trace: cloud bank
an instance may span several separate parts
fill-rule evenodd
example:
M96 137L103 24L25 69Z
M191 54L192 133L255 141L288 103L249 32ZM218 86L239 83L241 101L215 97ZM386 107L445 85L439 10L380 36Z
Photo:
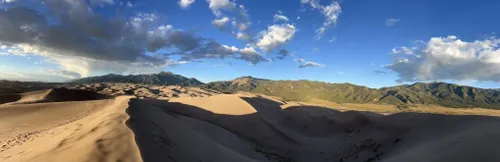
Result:
M94 11L94 3L98 2L105 7L115 5L114 1L74 1L46 0L38 4L42 7L36 9L20 5L0 10L0 54L27 56L27 55L36 55L48 58L49 63L59 65L58 69L43 70L46 74L62 76L67 78L84 77L104 73L146 73L162 71L165 67L183 64L195 59L218 58L231 58L243 60L253 64L269 60L262 57L262 55L252 47L239 48L222 45L215 40L197 36L193 33L175 28L171 25L162 24L162 17L154 13L137 13L134 17L125 18L119 15L115 17L105 17ZM212 0L210 6L215 11L221 10L231 7L237 7L240 12L240 18L236 18L237 24L242 29L240 22L247 22L244 17L243 6L233 6L233 2L223 3L216 3ZM174 52L167 54L161 54L157 52L162 49L167 49ZM182 59L177 61L168 58L172 55L179 55ZM195 1L179 1L179 4L187 4L191 4ZM230 20L222 18L223 22L218 22L214 24L226 23Z
M469 41L463 41L453 35L446 37L433 37L429 40L421 45L410 48L401 46L400 50L393 49L393 56L392 63L384 67L397 73L399 78L397 82L427 81L442 80L452 80L461 81L468 80L487 81L500 82L500 53L500 39L494 38L489 38L481 40Z

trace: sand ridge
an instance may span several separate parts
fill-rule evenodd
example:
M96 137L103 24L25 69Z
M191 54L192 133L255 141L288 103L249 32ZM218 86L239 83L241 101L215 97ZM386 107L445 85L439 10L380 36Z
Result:
M148 86L120 84L101 84L97 85L84 85L20 93L2 94L0 106L0 161L22 161L184 161L212 161L216 162L249 161L340 161L344 162L387 161L391 162L410 161L493 161L498 161L500 146L500 119L496 117L410 113L398 113L387 115L368 112L338 110L300 102L284 101L274 97L247 93L233 94L223 94L198 88L174 86Z
M149 85L136 84L124 83L98 83L96 84L70 84L62 86L69 89L74 89L87 90L97 92L102 94L106 94L115 96L124 95L132 95L138 98L145 98L166 99L182 97L201 97L210 96L222 93L215 91L198 87L189 87L170 85L171 86Z
M1 161L115 161L141 161L139 150L135 144L132 131L126 127L125 122L128 118L125 110L128 106L128 101L130 97L124 96L111 99L80 101L54 102L0 105L1 128L0 133L0 143L2 147L0 153L0 157ZM71 91L76 93L80 93L83 91ZM37 96L25 96L27 97L37 98ZM57 100L65 99L64 97L55 99ZM40 93L33 93L32 94L37 95Z
M235 136L246 142L233 142L234 145L244 145L244 151L238 152L241 156L239 161L249 158L256 161L474 161L478 159L485 161L495 161L499 158L497 154L499 141L494 138L500 132L496 129L485 129L489 127L499 127L500 121L497 117L469 116L456 116L429 114L405 113L386 115L368 112L348 111L341 111L315 106L277 102L259 95L222 95L211 103L210 97L202 99L173 99L169 101L151 100L132 100L130 110L134 112L139 112L145 108L156 117L145 120L138 119L134 121L138 125L130 127L138 133L136 142L146 150L143 155L151 161L158 159L172 159L172 161L195 161L203 159L210 161L234 161L234 158L222 158L225 152L213 148L208 155L200 153L208 150L204 147L190 148L184 148L192 145L191 140L183 141L184 138L200 140L213 134L206 128L195 132L196 137L177 135L168 131L176 128L167 127L160 123L172 123L177 126L182 125L180 121L185 118L211 124L228 131L226 136ZM164 139L165 143L153 148L154 138ZM141 128L139 123L157 123L149 129ZM234 105L226 103L231 102L240 103L242 100L249 104ZM265 156L265 159L253 156L255 152ZM220 144L221 138L211 138L210 141L216 141ZM233 145L222 145L231 150L235 150ZM234 113L235 108L249 111ZM183 129L193 129L188 125L183 125ZM189 150L196 153L191 154L181 150ZM162 150L159 154L151 150ZM477 151L468 149L477 147ZM217 109L213 109L213 105L217 105Z

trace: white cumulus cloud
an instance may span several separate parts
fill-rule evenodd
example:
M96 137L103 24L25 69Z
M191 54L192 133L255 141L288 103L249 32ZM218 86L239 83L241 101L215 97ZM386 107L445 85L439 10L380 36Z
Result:
M297 67L300 69L310 67L317 67L321 68L325 67L325 65L310 61L306 62L305 62Z
M237 35L237 37L236 38L240 40L244 40L247 41L251 40L251 37L247 34L242 32L238 32Z
M296 27L294 25L288 24L283 24L281 25L275 25L269 26L267 30L263 31L260 32L257 41L256 46L267 53L271 52L275 49L285 44L292 39L296 31Z
M224 30L224 27L227 22L229 22L229 18L228 17L224 17L220 19L216 19L212 21L212 25L213 25L220 30Z
M18 0L3 0L0 2L5 3L9 3L17 1Z
M316 29L316 39L318 40L322 38L327 30L330 28L334 27L337 23L339 17L342 12L342 10L339 2L335 1L334 1L329 5L324 6L319 3L319 0L301 0L302 5L303 4L309 4L313 9L317 9L318 10L324 15L325 19L322 26L320 28Z
M413 54L413 49L408 48L408 47L403 46L398 49L399 48L393 48L392 51L393 54L406 54L410 55Z
M222 31L233 33L244 31L248 29L252 23L249 17L248 12L244 6L242 5L238 5L234 2L236 1L224 0L207 0L208 4L209 2L209 7L212 11L215 16L220 19L215 20L212 22L214 22L218 20L225 20L220 22L226 24L230 19L232 22L232 26L236 29L232 29L228 28L229 29L223 28L224 29L218 28ZM217 24L216 27L218 27Z
M280 21L288 22L290 20L285 16L280 13L282 12L275 14L273 17L273 18L275 22Z
M261 54L252 47L245 47L241 49L239 49L233 46L230 47L225 45L221 45L225 48L232 53L235 53L240 55L238 56L242 59L247 60L251 63L250 64L254 65L262 61L270 61L268 60L263 58Z
M461 81L466 80L489 81L500 82L500 53L500 39L494 38L490 38L481 40L469 41L463 41L454 36L446 37L433 37L423 45L411 48L411 53L409 48L403 48L394 51L392 64L383 66L397 73L399 78L397 81L401 82L410 81L424 81L447 80L452 80Z
M228 0L207 0L208 4L209 2L209 7L216 16L221 16L221 14L222 14L220 10L223 9L228 10L232 9L236 7L236 5L235 3Z
M184 9L189 8L189 6L193 4L195 1L196 0L179 0L178 3L180 7Z
M321 68L325 67L325 65L311 61L306 61L305 59L299 58L294 59L294 61L298 63L302 63L296 68L300 69L310 67L317 67Z
M241 31L244 31L248 29L250 25L250 23L243 23L236 21L232 21L232 23L233 27Z

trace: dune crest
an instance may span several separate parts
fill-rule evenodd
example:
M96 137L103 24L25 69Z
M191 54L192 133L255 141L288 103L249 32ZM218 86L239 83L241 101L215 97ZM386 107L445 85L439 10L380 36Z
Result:
M158 159L170 159L168 161L328 161L358 162L363 161L473 161L479 159L486 161L495 161L500 158L496 150L500 149L500 141L495 137L500 131L487 128L500 125L500 120L496 117L472 116L455 116L431 114L405 113L386 115L368 112L348 111L344 112L332 109L295 103L285 103L264 96L248 95L218 95L202 99L185 98L173 99L169 101L132 99L130 103L129 112L131 119L129 125L136 134L136 139L145 161L158 161ZM235 108L243 110L235 114ZM239 105L242 100L249 104Z
M197 107L202 107L206 110L217 114L238 115L244 115L253 113L257 112L254 107L253 107L238 96L236 95L220 94L222 95L218 95L201 98L194 98L190 97L176 98L169 100L169 102L178 102Z
M128 101L130 97L123 96L112 99L102 99L100 94L86 91L61 89L55 89L22 94L24 101L42 101L45 103L35 102L20 102L17 104L12 104L0 105L0 143L2 146L0 153L0 159L5 162L10 161L14 162L21 161L136 161L141 161L139 150L135 144L133 134L124 123L129 118L125 111L128 106ZM102 100L87 100L89 99L100 99Z
M500 140L498 140L500 119L496 117L401 113L386 115L369 112L343 111L296 102L284 101L274 97L247 93L235 94L220 94L201 89L177 87L138 87L130 88L131 95L114 97L85 90L57 89L3 95L0 107L0 161L12 162L25 161L143 161L151 162L162 161L246 161L250 162L263 161L338 161L347 162L386 161L390 162L411 161L457 162L476 161L499 161ZM145 98L139 96L148 91L157 94L168 95L171 97ZM100 92L107 92L104 87Z
M81 90L62 88L55 88L53 89L42 90L15 94L0 94L0 98L3 98L0 103L1 104L18 104L39 103L54 102L75 101L82 101L91 100L108 99L112 97L106 95L86 90Z

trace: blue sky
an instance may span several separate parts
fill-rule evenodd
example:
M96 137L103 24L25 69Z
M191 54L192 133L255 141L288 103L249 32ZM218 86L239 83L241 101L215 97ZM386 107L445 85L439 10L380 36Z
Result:
M170 71L206 82L221 80L229 80L242 76L252 76L271 79L286 80L304 79L331 82L346 82L373 87L379 87L423 81L443 81L488 88L498 88L500 77L500 39L495 38L500 26L495 9L500 8L500 2L488 0L471 1L451 0L344 0L340 1L318 0L146 0L137 1L117 0L84 0L71 3L65 1L47 0L43 3L19 0L3 0L0 5L4 10L0 15L0 26L17 26L13 28L0 28L0 79L60 81L110 73L132 74ZM13 8L26 8L31 11L15 12ZM33 11L42 17L33 18ZM237 37L238 33L245 35L245 39ZM282 59L278 58L280 51L284 51ZM322 28L326 30L321 33L317 32ZM68 8L63 11L56 8Z

